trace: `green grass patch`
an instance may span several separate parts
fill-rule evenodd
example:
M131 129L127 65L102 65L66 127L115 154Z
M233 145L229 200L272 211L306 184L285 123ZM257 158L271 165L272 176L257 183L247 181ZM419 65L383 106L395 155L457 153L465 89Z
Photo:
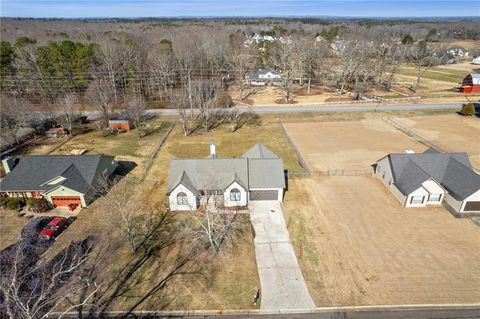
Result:
M441 81L457 83L461 82L468 72L464 71L434 68L427 71L423 74L423 78L428 79ZM409 67L405 66L398 69L398 74L416 77L417 75L417 70L413 67Z

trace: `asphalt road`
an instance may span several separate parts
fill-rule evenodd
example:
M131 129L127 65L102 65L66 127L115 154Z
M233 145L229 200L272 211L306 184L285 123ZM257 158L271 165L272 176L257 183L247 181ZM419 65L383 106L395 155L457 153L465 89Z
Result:
M460 110L463 104L458 102L454 102L452 103L439 103L417 104L405 104L401 105L397 104L388 105L376 104L365 104L350 106L339 105L333 106L306 105L280 106L258 106L249 108L249 110L258 114L281 113L301 113L324 112L354 112L377 111L415 110L444 109L453 109ZM170 116L178 115L179 109L147 109L147 114L159 116L161 115ZM95 117L98 112L96 111L83 111L83 114L91 118Z
M443 103L421 104L405 104L401 105L397 104L388 105L376 104L366 104L350 106L345 106L341 105L335 106L301 105L291 106L259 106L250 108L251 111L261 114L270 113L276 113L321 112L354 112L390 110L417 110L440 109L455 109L460 110L463 103L455 102L453 103ZM178 115L178 109L151 109L146 112L153 115Z
M215 318L222 319L239 319L243 318L254 319L408 319L476 319L480 318L480 305L417 305L415 306L386 306L322 308L313 309L308 311L288 311L268 312L255 310L247 311L219 311L215 312L201 311L197 311L185 312L181 311L165 312L135 312L129 316L125 317L126 313L120 312L113 312L106 314L105 318L137 318L147 319L160 318L211 319ZM78 318L76 312L71 315L67 314L63 318ZM47 318L56 318L54 314Z

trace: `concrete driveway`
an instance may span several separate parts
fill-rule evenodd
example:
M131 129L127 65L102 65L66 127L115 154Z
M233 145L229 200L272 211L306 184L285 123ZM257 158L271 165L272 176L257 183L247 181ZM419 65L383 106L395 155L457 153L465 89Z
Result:
M316 307L309 293L299 266L291 243L280 203L276 201L256 201L249 204L251 213L251 221L255 231L255 237L254 241L258 271L260 279L261 289L261 309L311 309Z

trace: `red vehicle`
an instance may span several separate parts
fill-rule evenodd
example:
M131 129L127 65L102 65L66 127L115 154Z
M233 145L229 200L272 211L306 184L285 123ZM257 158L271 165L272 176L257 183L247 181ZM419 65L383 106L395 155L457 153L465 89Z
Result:
M64 230L68 227L68 219L64 217L56 217L50 221L40 233L40 237L48 240L52 239L56 237Z

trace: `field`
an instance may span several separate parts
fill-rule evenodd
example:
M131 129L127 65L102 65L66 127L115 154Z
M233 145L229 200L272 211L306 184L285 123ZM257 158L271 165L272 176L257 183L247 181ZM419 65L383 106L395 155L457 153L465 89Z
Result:
M480 120L476 117L468 117L451 114L453 115L445 115L422 117L400 118L398 120L405 125L424 138L446 151L461 152L467 152L474 166L480 170Z
M478 270L480 259L480 229L468 219L456 219L443 208L405 209L381 182L372 177L359 176L355 177L328 177L290 180L284 207L290 234L305 278L311 294L318 306L433 303L475 303L480 301L480 274Z
M416 142L391 126L381 119L369 119L358 121L326 122L294 123L285 123L284 125L311 170L367 170L379 159L391 152L403 152L409 148L417 152L423 152L427 147Z

